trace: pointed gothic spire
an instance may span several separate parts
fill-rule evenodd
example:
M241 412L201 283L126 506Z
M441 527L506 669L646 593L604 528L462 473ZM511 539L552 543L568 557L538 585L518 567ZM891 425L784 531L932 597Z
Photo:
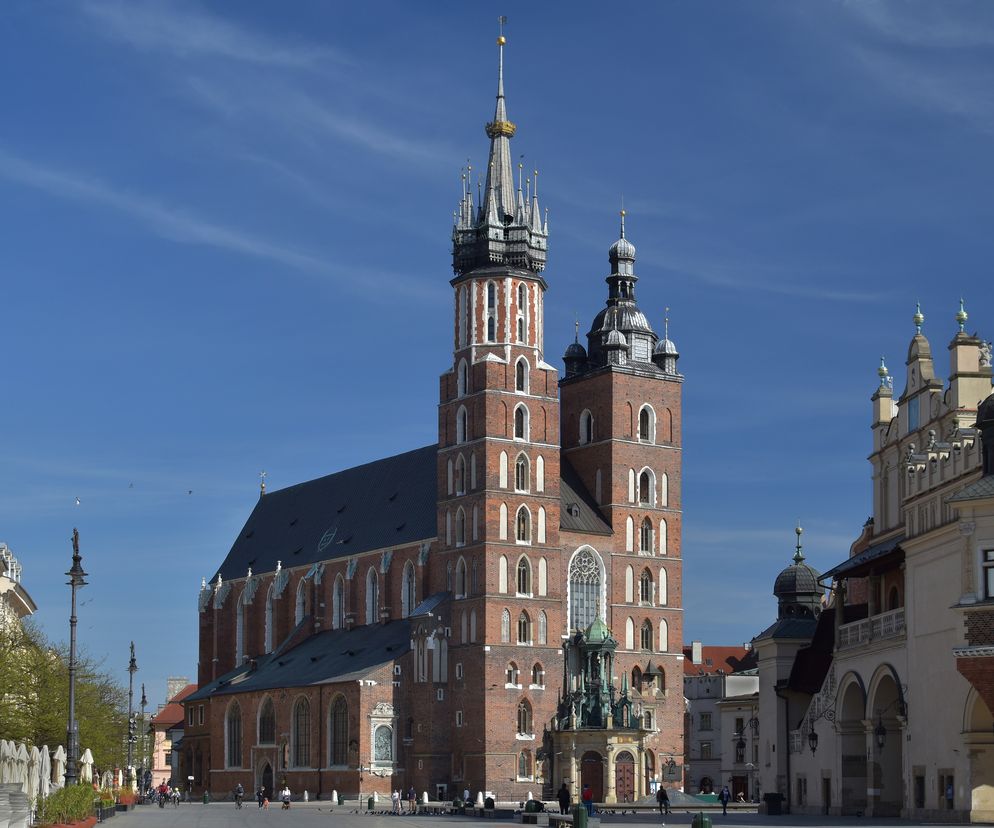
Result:
M514 220L514 197L513 172L510 155L510 138L514 136L517 126L510 121L507 116L503 77L503 50L506 40L503 34L503 25L506 21L506 17L500 17L501 29L497 41L499 57L498 62L498 87L494 118L486 127L486 132L491 141L488 172L487 189L495 192L500 219Z

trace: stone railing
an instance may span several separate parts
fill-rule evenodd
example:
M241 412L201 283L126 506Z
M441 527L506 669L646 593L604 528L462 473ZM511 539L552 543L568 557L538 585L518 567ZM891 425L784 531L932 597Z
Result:
M838 649L843 650L866 645L873 641L895 638L903 638L906 630L905 617L905 608L898 609L875 615L865 619L840 626L839 630Z

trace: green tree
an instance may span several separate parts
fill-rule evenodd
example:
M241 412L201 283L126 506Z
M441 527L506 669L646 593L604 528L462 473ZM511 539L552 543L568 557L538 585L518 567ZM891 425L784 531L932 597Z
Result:
M33 623L14 624L0 629L0 738L22 741L39 746L65 744L68 713L68 646L53 645ZM123 767L126 761L127 709L126 689L104 670L101 665L84 653L77 658L76 687L76 717L79 724L81 749L90 748L98 768Z

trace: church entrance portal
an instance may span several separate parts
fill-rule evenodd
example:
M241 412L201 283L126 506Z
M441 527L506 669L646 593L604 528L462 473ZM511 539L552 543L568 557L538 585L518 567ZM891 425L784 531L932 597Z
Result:
M615 762L615 779L616 797L618 802L633 802L635 797L635 765L634 758L630 752L622 751L617 756Z
M264 790L265 797L272 801L273 799L273 772L272 767L269 762L265 762L260 769L259 780L259 784Z
M594 802L603 802L603 760L600 754L594 751L589 751L583 755L581 762L581 792L584 785L589 785L592 791Z

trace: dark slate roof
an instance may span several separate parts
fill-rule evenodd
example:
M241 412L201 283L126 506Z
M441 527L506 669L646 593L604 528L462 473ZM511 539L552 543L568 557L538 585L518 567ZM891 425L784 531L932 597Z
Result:
M219 570L224 581L244 577L249 566L257 573L273 572L279 559L285 567L296 567L334 558L345 557L371 550L401 545L437 536L437 445L430 446L351 468L320 478L269 493L260 498Z
M252 671L250 662L228 673L185 699L186 702L198 701L211 696L348 681L367 675L375 667L398 660L410 649L410 623L406 620L396 620L388 623L362 626L349 630L326 630L310 636L294 648L255 658L256 668Z
M561 495L560 526L562 530L605 535L612 535L611 527L604 520L596 503L587 490L578 474L566 458L562 456L560 462L561 483L560 490ZM571 507L578 513L571 513Z
M953 503L994 497L994 475L988 475L967 486L961 491L949 498L947 502Z
M903 559L903 552L900 548L900 544L904 539L904 535L898 535L891 538L872 545L833 568L824 573L821 577L823 581L829 578L856 577L859 570L873 563L883 563L885 557L895 552L895 559Z
M452 592L444 591L433 594L427 597L412 610L410 614L412 616L426 615L430 613L452 596Z
M755 636L754 641L766 638L783 639L811 639L816 629L818 622L816 618L791 616L779 619L762 632Z

